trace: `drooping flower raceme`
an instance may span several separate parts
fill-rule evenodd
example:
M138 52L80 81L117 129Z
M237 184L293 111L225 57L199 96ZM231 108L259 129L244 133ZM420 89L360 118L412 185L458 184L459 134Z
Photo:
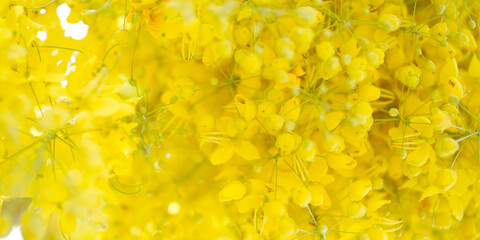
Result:
M24 239L389 239L476 239L480 236L479 183L480 158L480 102L477 98L480 75L477 18L480 13L480 5L474 1L313 0L278 1L266 0L88 0L5 0L0 3L0 181L0 237L8 235L14 225L20 226Z

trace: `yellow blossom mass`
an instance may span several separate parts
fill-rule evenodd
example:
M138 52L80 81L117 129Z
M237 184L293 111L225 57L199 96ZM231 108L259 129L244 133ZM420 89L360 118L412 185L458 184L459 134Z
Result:
M25 240L133 239L266 240L289 239L348 240L425 239L480 239L480 50L477 45L480 33L476 23L480 15L480 2L471 0L1 0L0 10L0 237L8 236L12 230L19 228Z

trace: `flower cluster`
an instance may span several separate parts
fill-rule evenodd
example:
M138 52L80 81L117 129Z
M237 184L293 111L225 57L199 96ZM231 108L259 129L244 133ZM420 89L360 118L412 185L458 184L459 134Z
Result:
M5 0L0 3L0 125L0 236L7 236L13 226L20 225L24 239L371 239L477 239L480 235L480 102L475 96L479 94L480 64L477 40L480 36L475 20L480 13L480 3L464 0L401 1L393 0L164 0Z

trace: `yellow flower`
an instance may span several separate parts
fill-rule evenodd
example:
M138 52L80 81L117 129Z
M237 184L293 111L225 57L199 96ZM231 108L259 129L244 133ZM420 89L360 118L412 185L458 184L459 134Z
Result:
M24 239L299 239L308 237L318 239L474 239L478 236L479 175L478 80L480 76L476 25L479 7L473 1L395 1L373 0L362 1L182 0L121 0L12 1L0 4L0 85L0 236L7 236L14 226L20 226Z

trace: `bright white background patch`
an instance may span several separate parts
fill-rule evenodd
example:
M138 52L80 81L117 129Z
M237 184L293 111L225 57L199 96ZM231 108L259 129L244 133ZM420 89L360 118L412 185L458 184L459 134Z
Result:
M40 41L44 42L47 38L47 32L43 31L38 31L36 37L40 39Z
M16 226L14 227L13 227L12 231L8 236L4 238L0 238L0 240L23 240L23 237L21 233L20 227Z
M78 22L73 24L67 22L67 18L70 14L71 10L66 3L63 4L57 7L57 15L59 18L61 22L61 26L62 28L65 32L65 37L70 37L75 40L80 40L86 37L88 30L89 27L81 21Z

